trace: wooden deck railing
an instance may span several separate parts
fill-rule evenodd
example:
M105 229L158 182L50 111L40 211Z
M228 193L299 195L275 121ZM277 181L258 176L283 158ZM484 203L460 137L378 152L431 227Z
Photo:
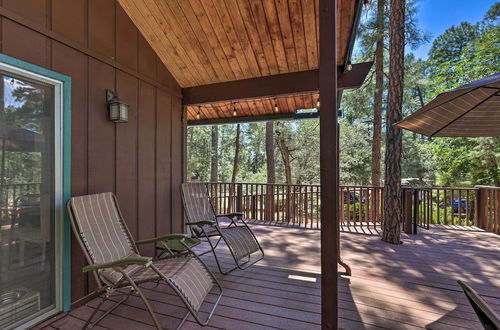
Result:
M297 185L275 184L245 183L207 183L214 207L218 213L228 213L232 211L240 211L245 212L247 218L259 220L282 222L313 228L319 228L320 204L320 185Z
M449 225L470 226L476 224L477 214L476 206L478 198L478 188L434 187L431 188L403 188L403 217L406 219L411 218L416 225L426 228L431 224L440 224Z
M320 213L321 209L319 185L301 185L246 183L212 183L207 183L214 207L218 213L226 213L237 210L244 212L249 219L280 222L312 228L320 228ZM339 214L341 221L347 225L371 225L375 226L381 222L382 204L382 187L362 186L341 186L339 194L339 209L344 211Z
M313 228L319 228L321 207L320 196L321 191L319 185L297 185L277 184L207 182L214 207L218 213L227 213L233 211L243 211L249 219L279 222ZM405 231L409 233L416 231L414 225L429 229L430 224L437 224L463 226L470 226L475 225L481 228L495 232L500 233L500 187L477 186L473 188L445 187L419 188L403 188L403 215ZM381 226L383 211L383 187L367 186L340 186L339 197L339 220L342 226Z
M40 183L28 183L26 184L6 184L0 185L0 219L11 218L13 210L15 210L19 201L19 198L28 195L33 194L40 195Z
M476 225L480 228L494 232L500 234L500 187L484 186L475 186L478 190L478 206L477 211L478 219Z

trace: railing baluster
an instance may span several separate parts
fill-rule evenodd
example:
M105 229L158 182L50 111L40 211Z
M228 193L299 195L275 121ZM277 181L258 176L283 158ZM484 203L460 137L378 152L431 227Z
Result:
M319 185L239 183L210 182L206 184L216 213L225 213L233 211L243 211L249 219L275 222L284 222L306 228L320 228L321 191ZM430 228L431 223L443 224L447 226L466 226L475 225L483 229L500 233L500 187L477 186L476 188L443 187L421 188L417 190L415 209L417 226ZM338 204L339 208L338 219L341 228L352 225L377 229L382 227L384 187L364 186L340 186ZM3 217L14 216L17 200L21 196L39 192L39 184L18 184L14 185L2 185L0 192L0 213Z

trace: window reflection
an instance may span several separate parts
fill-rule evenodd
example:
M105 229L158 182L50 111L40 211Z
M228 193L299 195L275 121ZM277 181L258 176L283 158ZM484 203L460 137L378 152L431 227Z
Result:
M26 79L2 73L0 83L0 329L5 327L40 311L53 307L55 303L54 284L54 212L53 208L54 202L54 87Z

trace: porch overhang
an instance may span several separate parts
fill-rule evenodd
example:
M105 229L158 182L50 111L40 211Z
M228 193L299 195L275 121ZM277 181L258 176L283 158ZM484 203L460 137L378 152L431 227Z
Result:
M186 117L189 124L198 124L263 120L267 118L294 118L296 110L315 108L319 98L319 30L320 13L318 1L313 0L269 2L237 1L172 1L154 0L147 2L128 0L118 0L122 6L159 56L182 88ZM350 60L363 0L336 0L336 58L338 77L338 90L360 87L371 67L372 62L351 65Z

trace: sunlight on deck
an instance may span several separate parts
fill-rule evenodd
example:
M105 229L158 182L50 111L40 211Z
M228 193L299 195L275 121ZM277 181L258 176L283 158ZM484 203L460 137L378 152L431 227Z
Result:
M339 327L345 329L423 329L479 329L480 325L476 316L456 282L457 278L462 279L476 289L496 311L500 311L500 280L497 275L500 264L499 236L473 227L432 226L430 230L421 229L419 234L411 237L403 236L404 245L390 245L381 241L376 231L357 228L345 228L341 233L343 259L352 267L353 275L339 277ZM320 291L320 267L319 230L291 227L253 222L251 225L266 252L266 259L245 271L238 270L226 276L220 276L224 289L224 296L208 328L239 329L319 329L321 320ZM140 300L134 297L99 323L102 328L115 329L152 329L152 323ZM150 286L146 291L160 317L160 322L167 328L175 327L184 312L182 304L166 286ZM66 315L44 324L46 329L64 329L81 327L85 318L97 305L98 301L94 300ZM200 328L191 318L182 329L196 329ZM204 259L211 268L215 270L215 262L208 254ZM221 252L221 257L226 263L231 260ZM210 305L204 304L201 311L208 311ZM216 296L210 295L208 300L213 301Z

